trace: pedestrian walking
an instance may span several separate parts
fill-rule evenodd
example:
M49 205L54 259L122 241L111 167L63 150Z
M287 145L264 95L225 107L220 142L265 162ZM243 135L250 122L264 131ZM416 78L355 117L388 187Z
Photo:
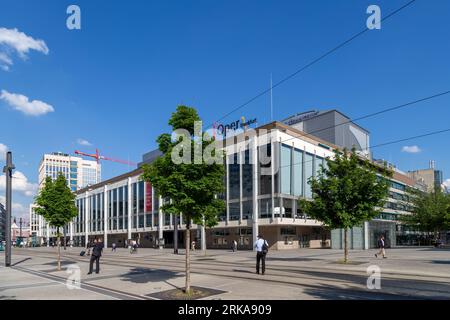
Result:
M380 249L378 253L375 254L375 258L376 257L381 254L383 257L384 258L388 258L386 257L385 248L385 242L384 237L385 236L381 235L378 241L378 248Z
M91 250L93 245L91 242L88 242L86 246L87 253L85 254L88 256L92 255L91 254Z
M194 251L195 251L195 243L196 245L195 241L192 241L191 246L191 250Z
M237 241L235 240L233 240L232 247L233 252L237 251Z
M116 252L116 243L112 243L112 252Z
M258 235L257 240L255 243L254 248L255 248L257 253L256 260L256 273L259 274L260 272L260 264L261 262L261 267L262 275L266 274L265 273L265 261L266 255L268 251L268 242L264 239L262 235Z
M89 270L88 274L92 274L93 268L93 264L95 260L96 263L96 273L97 275L100 271L100 258L102 254L103 246L103 244L101 240L99 240L95 239L94 242L92 249L92 253L90 261Z

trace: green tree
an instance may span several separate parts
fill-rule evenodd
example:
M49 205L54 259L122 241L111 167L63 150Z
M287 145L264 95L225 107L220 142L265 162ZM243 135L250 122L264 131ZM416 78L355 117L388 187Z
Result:
M184 128L184 136L180 134L174 136L174 140L170 134L162 134L157 139L159 150L164 154L149 165L144 165L142 179L151 182L159 195L163 198L173 200L164 202L161 208L165 214L171 213L177 216L181 213L186 224L185 242L186 256L186 283L185 292L190 295L190 233L191 223L210 226L217 220L217 214L224 210L224 201L216 197L223 189L224 165L217 163L209 163L202 158L195 157L195 151L202 154L211 151L210 155L222 157L222 154L216 153L214 146L216 141L205 134L203 138L199 136L198 127L200 119L196 110L186 106L178 106L168 122L174 132ZM172 156L180 156L184 159L182 163L174 163Z
M376 217L381 211L388 194L389 184L387 178L393 174L388 169L378 166L367 160L359 157L354 148L350 154L344 148L343 152L335 150L334 159L326 159L327 166L322 166L317 176L309 179L312 191L312 201L304 199L299 199L299 205L307 215L324 223L324 225L332 229L344 228L344 263L348 262L348 243L347 239L348 229L359 225Z
M450 229L450 222L449 215L450 209L450 196L444 193L440 188L436 188L431 192L425 192L415 189L410 188L408 191L409 197L409 204L411 207L412 211L410 215L402 215L399 220L405 225L413 227L416 231L420 231L428 233L433 233L436 238L439 231Z
M35 200L36 207L35 212L43 217L50 226L57 228L58 248L58 270L61 270L60 239L61 236L60 229L69 223L78 213L75 203L75 194L71 192L71 191L67 185L66 179L62 173L59 173L56 180L52 181L51 177L46 177L44 188L39 193Z

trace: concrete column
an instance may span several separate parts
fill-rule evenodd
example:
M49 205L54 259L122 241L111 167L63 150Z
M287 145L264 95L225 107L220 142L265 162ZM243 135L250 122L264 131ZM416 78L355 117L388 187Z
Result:
M364 231L364 249L367 250L369 249L369 222L365 221L367 222L364 222L363 233Z
M147 225L146 223L147 213L146 209L147 207L147 197L146 199L147 193L147 184L148 183L144 182L144 207L143 224L144 231Z
M152 203L151 218L151 227L153 232L154 224L154 220L155 204L155 198L154 200L155 194L153 186L151 186Z
M239 166L240 178L239 176L240 182L240 186L239 205L240 215L239 220L239 224L243 223L242 222L242 217L243 203L242 197L243 199L243 162L245 161L245 157L243 153L239 147L238 156Z
M251 162L253 165L253 172L252 176L253 184L253 204L252 227L252 234L253 244L256 242L259 231L259 227L258 222L259 218L258 195L258 185L259 181L258 172L258 138L256 134L253 139L252 151L251 156Z
M84 205L85 213L84 211L85 218L85 247L87 246L88 242L88 238L89 232L88 234L89 229L89 225L88 221L89 215L90 206L89 201L89 193L90 192L86 191L85 196L85 207Z
M70 247L72 247L73 239L73 221L69 223L70 240Z
M108 228L109 224L108 203L108 190L107 185L104 186L103 195L103 208L104 230L104 247L107 248L108 244Z
M46 231L47 239L47 247L51 246L50 245L49 239L50 237L50 227L48 223L47 224L47 233Z
M163 247L159 241L159 240L163 238L163 213L161 209L162 203L162 198L163 197L159 196L159 204L158 217L159 221L158 228L158 237L159 249L163 249Z
M271 196L272 222L274 219L274 210L275 206L274 205L275 181L274 182L275 174L275 145L272 139L272 135L270 138L271 154Z
M129 176L127 183L128 181L128 224L127 228L128 232L128 239L131 239L132 219L132 214L131 195L131 191L130 193L131 187L131 179ZM139 191L137 190L140 188L136 188L138 194ZM137 194L137 201L139 199ZM137 207L139 207L139 205L137 202ZM138 213L137 215L138 217L139 212L136 213ZM144 202L144 206L145 208L145 204Z
M229 221L229 193L230 189L229 176L229 156L227 153L225 157L226 173L226 216L225 225L228 225Z
M203 217L203 224L200 228L201 236L201 250L204 251L206 250L206 239L205 224L205 220Z

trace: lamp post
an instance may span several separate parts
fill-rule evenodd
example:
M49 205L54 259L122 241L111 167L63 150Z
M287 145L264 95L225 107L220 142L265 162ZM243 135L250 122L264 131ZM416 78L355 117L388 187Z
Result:
M5 266L10 268L11 264L11 219L12 197L12 172L15 168L12 162L12 153L7 151L6 160L6 166L2 169L6 177L6 230L6 237L5 260Z

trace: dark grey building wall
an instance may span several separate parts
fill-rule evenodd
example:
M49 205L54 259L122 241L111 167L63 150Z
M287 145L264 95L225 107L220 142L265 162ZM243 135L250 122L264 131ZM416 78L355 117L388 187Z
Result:
M311 119L304 121L304 131L331 143L336 144L336 140L337 134L336 136L335 120L336 122L335 116L333 112L329 112ZM328 127L330 129L324 129Z
M6 211L3 205L0 202L0 241L3 241L7 239L5 239L6 227Z

